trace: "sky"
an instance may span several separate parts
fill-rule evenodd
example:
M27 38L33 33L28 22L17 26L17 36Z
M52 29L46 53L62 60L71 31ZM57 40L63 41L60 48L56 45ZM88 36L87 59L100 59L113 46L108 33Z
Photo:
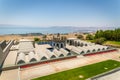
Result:
M86 27L107 27L120 26L120 0L0 0L0 25L7 25L26 26L36 26L41 27L58 26L67 26Z

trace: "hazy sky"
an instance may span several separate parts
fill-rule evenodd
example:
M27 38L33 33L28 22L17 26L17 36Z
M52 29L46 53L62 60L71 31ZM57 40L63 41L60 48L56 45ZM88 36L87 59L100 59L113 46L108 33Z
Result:
M80 27L87 26L87 27L94 26L119 26L120 16L120 0L0 0L0 24L12 25L16 25L33 26L47 27L50 26L76 26Z

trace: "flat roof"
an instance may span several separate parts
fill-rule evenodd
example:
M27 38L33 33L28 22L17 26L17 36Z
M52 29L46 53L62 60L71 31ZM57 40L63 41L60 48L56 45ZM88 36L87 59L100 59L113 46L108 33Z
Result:
M41 45L35 44L36 48L35 46L35 50L36 52L40 50L44 52L45 52L47 48L51 48L52 47L48 44L43 44Z
M26 41L25 42L29 41L27 42L31 41L30 42L34 40L26 39L20 39L20 42L24 41L22 42Z
M33 45L31 41L27 42L23 42L25 41L21 42L17 45L19 45L18 50L19 48L18 52L24 52L22 53L26 52L30 52L35 50L34 49Z
M7 56L4 62L3 67L6 67L11 65L15 65L16 60L17 56L17 51L10 51Z

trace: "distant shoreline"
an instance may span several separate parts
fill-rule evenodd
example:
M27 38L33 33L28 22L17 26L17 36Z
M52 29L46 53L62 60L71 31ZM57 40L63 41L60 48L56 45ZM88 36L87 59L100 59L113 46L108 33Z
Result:
M95 28L91 27L72 27L70 26L71 27L67 26L63 27L65 26L57 27L58 26L54 27L23 27L17 26L19 27L15 26L17 27L13 26L14 27L10 26L5 26L5 27L0 25L0 35L4 35L15 34L21 34L36 33L48 34L47 33L49 34L60 33L68 33L79 32L86 33L93 32L97 32L95 31L102 29L100 30L105 30L109 29L108 30L115 29L118 27L93 27Z

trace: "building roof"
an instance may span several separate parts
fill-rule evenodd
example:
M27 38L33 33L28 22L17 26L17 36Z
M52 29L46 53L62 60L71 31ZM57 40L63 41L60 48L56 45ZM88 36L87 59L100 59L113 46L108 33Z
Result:
M60 51L59 51L56 49L53 50L53 51L58 57L62 57L67 56L65 54Z
M28 57L29 55L29 62L32 62L37 61L36 56L35 58L35 53L33 52L29 52Z
M68 56L69 54L70 53L66 50L62 48L61 47L60 51L63 52L64 55Z
M18 52L21 53L19 52L27 53L35 50L34 49L32 42L20 42L19 45L18 50L19 48Z
M57 58L58 57L55 53L48 50L46 50L46 54L51 58Z
M17 64L25 63L25 54L23 53L19 53L18 57L17 58Z
M49 59L48 55L40 49L35 52L38 54L39 58L39 60L43 60L41 59L44 58Z

